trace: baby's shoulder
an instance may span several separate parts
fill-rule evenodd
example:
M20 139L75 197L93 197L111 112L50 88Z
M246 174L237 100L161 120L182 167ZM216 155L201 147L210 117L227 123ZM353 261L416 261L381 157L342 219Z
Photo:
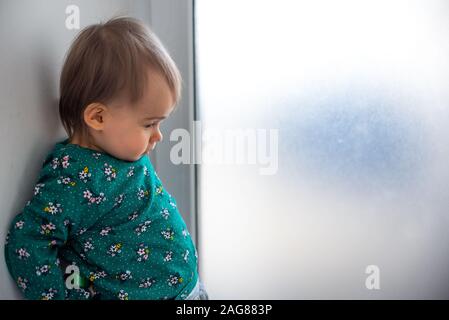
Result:
M37 182L34 188L34 197L29 203L40 208L44 203L50 208L54 208L58 209L64 218L69 217L75 221L94 221L99 209L103 210L103 207L108 206L104 183L101 178L105 175L99 168L101 161L95 158L95 153L91 156L79 156L69 150L59 149L48 154L44 162Z

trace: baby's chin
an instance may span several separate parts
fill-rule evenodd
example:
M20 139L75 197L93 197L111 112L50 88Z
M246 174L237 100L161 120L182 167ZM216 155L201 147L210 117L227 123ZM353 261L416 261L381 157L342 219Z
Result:
M134 162L139 160L143 157L145 156L149 156L149 153L142 153L144 154L136 155L131 155L133 156L125 155L127 156L121 155L114 155L114 157L120 160L130 162Z
M144 153L139 156L133 158L127 161L133 161L131 162L137 161L144 157L149 157L149 152L145 152L147 153Z
M149 147L146 151L138 153L130 152L123 154L124 153L120 154L119 153L111 154L116 158L122 160L122 161L133 162L140 160L142 157L147 156L149 157L150 153L155 149L155 145L157 144L155 144Z

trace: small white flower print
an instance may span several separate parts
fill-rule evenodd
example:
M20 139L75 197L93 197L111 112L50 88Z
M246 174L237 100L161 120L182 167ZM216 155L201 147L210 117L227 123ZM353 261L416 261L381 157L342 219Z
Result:
M106 200L106 196L105 198L103 191L102 193L101 191L98 197L96 197L95 201L96 199L95 203L97 204L101 204L100 203Z
M106 272L104 271L100 271L98 272L97 273L99 278L103 278L107 276Z
M144 167L144 175L147 176L148 176L148 169L145 165Z
M78 288L80 289L75 289L75 291L79 293L83 296L85 297L83 298L89 299L91 295L91 293L82 288Z
M161 184L159 187L158 185L155 189L156 195L162 195L163 191L163 188Z
M68 155L66 155L61 158L63 159L56 158L58 157L53 158L51 162L51 166L53 169L57 169L60 165L61 166L65 169L69 167L70 163L70 156Z
M160 213L161 213L162 217L167 220L169 218L170 214L169 210L165 208L163 209L162 209Z
M185 262L188 262L188 257L190 252L188 251L190 250L186 250L184 254L183 253L183 258Z
M100 235L102 236L106 236L109 235L110 231L111 233L112 228L110 227L106 227L104 228L100 231Z
M58 184L63 184L69 186L75 186L76 184L77 183L70 178L71 177L63 177L61 176L57 181Z
M148 190L144 190L139 187L138 190L137 194L138 200L140 200L149 195L149 194Z
M111 245L107 253L113 257L121 253L122 245L121 243L117 243L112 245Z
M67 155L65 155L62 159L62 167L66 169L70 164L69 159L70 161L70 157Z
M25 221L19 220L21 221L17 221L15 224L15 228L18 229L22 229L25 223L23 222Z
M83 197L89 199L92 197L92 193L88 190L85 190L83 193Z
M115 169L110 165L109 165L106 163L104 163L104 174L106 175L106 179L107 181L111 181L116 178L116 169Z
M132 279L131 271L127 270L124 272L123 272L116 276L116 278L117 278L121 281L125 281L129 279Z
M100 153L92 153L92 156L96 159L98 160L102 154Z
M48 202L48 206L43 209L44 211L50 213L52 215L56 215L57 213L61 213L63 211L62 208L61 204L58 203Z
M130 177L134 175L134 166L131 166L129 169L128 174L127 172L127 177Z
M128 216L128 219L131 221L135 220L139 215L137 211L134 211L133 213Z
M143 244L140 244L139 248L137 250L137 261L140 262L148 260L150 252L149 247Z
M95 204L99 204L102 202L106 201L106 197L105 197L103 192L100 192L98 196L94 196L92 192L91 191L86 189L87 190L83 191L83 197L88 200L87 201L88 205Z
M90 174L89 169L87 166L83 168L83 170L78 173L79 179L85 183L86 183L90 180L91 176L91 172Z
M20 248L16 250L16 254L17 254L19 259L24 260L31 256L30 255L25 248Z
M41 294L41 299L44 300L50 300L54 298L54 296L57 292L57 290L52 288L49 289Z
M93 282L98 279L103 278L105 278L107 276L106 272L102 270L103 271L98 271L94 273L92 272L90 273L89 278L90 281Z
M41 189L46 185L43 183L37 183L34 188L34 194L35 196L41 193Z
M129 300L129 298L128 293L126 293L123 289L119 291L118 298L121 300Z
M136 233L139 237L142 233L146 232L152 221L150 220L148 220L143 223L139 224L139 225L135 230Z
M81 228L77 233L77 235L81 235L84 234L87 230L87 228Z
M177 206L175 202L171 201L170 202L169 204L174 208L178 207Z
M174 240L174 231L172 231L169 227L168 229L161 231L161 233L164 238L164 239L169 240Z
M59 166L60 165L59 158L54 158L53 160L52 158L51 165L53 169L57 169Z
M79 289L83 291L82 292L85 298L88 299L89 299L91 295L92 294L84 289ZM94 295L97 293L93 292Z
M38 276L45 275L49 273L51 267L48 265L44 265L42 266L37 266L36 269L36 275Z
M95 247L93 245L91 237L89 240L84 243L84 252L88 252L95 249Z
M148 288L152 286L156 281L154 278L148 278L141 280L141 281L139 285L140 288Z
M165 261L163 262L168 262L172 261L172 257L173 253L172 251L168 251L170 252L166 252L166 254L163 260Z
M121 204L125 198L125 194L120 194L119 196L115 198L115 202L113 207L117 207L121 205Z
M52 223L51 222L46 224L41 225L41 229L40 233L44 235L48 235L51 234L52 231L56 229L56 226Z
M28 280L26 278L18 277L17 281L17 285L21 288L22 291L25 291L28 287Z
M183 278L178 274L174 274L176 275L170 275L168 279L167 280L169 286L175 286L183 282Z
M182 231L182 235L184 236L185 239L189 234L188 231L185 229L183 229Z

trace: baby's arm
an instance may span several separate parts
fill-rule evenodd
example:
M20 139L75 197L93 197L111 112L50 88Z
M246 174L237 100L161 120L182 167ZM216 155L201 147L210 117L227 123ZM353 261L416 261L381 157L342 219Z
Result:
M5 259L10 273L27 299L65 299L66 289L62 271L59 266L58 251L68 238L70 209L61 199L61 186L57 183L56 178L36 185L35 195L20 214L16 216L12 223L5 248Z

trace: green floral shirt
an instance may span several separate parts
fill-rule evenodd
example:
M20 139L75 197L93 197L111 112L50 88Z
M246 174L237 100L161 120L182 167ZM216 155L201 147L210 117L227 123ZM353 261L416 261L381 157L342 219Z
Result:
M57 143L44 162L34 192L34 196L12 222L5 244L5 258L9 271L26 298L33 299L184 299L194 287L198 278L197 267L197 253L185 223L177 209L176 201L163 187L147 155L134 162L120 160L110 155L69 143L67 139Z

